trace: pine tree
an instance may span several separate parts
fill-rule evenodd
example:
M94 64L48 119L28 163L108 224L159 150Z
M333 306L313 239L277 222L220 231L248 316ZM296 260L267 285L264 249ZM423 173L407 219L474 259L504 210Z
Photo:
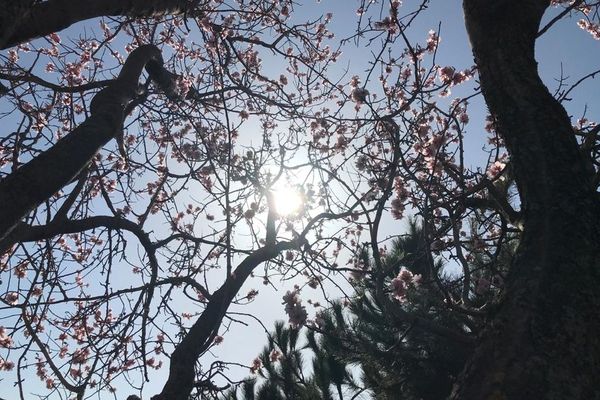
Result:
M258 358L261 361L254 364L261 367L254 371L259 376L247 379L241 384L231 388L221 400L309 400L313 399L334 400L344 400L344 385L356 389L352 376L347 369L347 365L336 358L330 353L316 337L314 332L308 331L305 345L299 343L301 328L287 327L281 321L276 323L274 331L269 337L268 342ZM307 375L303 352L308 349L313 356L311 373Z
M324 345L335 353L338 358L348 363L358 364L362 369L364 385L369 388L375 399L422 399L426 400L443 399L449 394L453 381L462 369L471 352L471 347L414 327L417 322L409 324L398 318L379 301L376 293L379 289L375 280L366 278L355 282L355 295L350 302L347 314L340 304L335 305L325 321L323 329ZM434 262L424 239L424 233L413 220L407 234L394 242L392 252L386 257L384 286L388 288L403 268L421 279L419 285L408 290L406 298L394 303L397 308L459 332L467 332L474 322L465 316L448 309L444 302L444 295L435 284L434 277L441 275L442 285L452 292L452 280L443 274L441 261ZM361 256L366 259L369 255L365 252Z
M363 264L369 265L364 276L353 281L355 293L346 305L336 302L322 317L318 325L307 328L307 344L301 348L309 351L313 359L311 376L304 379L302 352L297 350L299 330L285 327L280 321L260 357L263 367L259 375L264 381L259 386L253 377L238 388L232 389L225 400L276 399L345 399L362 393L378 400L439 400L447 398L457 377L472 353L473 347L418 327L419 321L431 321L448 329L472 335L480 331L485 322L481 317L465 314L449 308L444 300L447 295L457 298L461 295L458 275L447 272L442 262L434 259L425 239L425 234L417 222L411 220L407 234L396 240L385 259L384 268L385 279L378 283L373 277L377 275L368 252L364 251L359 255ZM473 285L469 298L472 303L485 307L495 303L502 288L502 279L514 254L517 238L509 238L496 255L474 250L470 263ZM391 310L378 300L377 290L384 290L387 297L393 295L392 281L407 271L418 284L414 284L406 291L405 296L392 303L396 310ZM397 316L398 311L414 316L412 324ZM360 371L362 383L357 384L350 373L353 369ZM273 363L275 351L281 351L280 360ZM475 232L477 228L475 220L471 229Z

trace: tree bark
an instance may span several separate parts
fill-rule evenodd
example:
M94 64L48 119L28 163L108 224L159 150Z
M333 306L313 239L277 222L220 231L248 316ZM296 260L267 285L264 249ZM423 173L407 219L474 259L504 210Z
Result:
M6 20L6 24L0 25L0 49L8 48L29 40L62 30L79 21L104 16L150 17L167 14L175 15L182 14L191 10L198 4L198 0L89 0L83 1L61 0L50 0L33 5L33 0L12 0L7 2L10 6L9 12L3 13L6 17L0 21Z
M10 42L11 38L19 28L23 18L32 6L35 0L7 0L2 2L2 12L0 12L0 49L6 48L5 44Z
M600 214L592 174L579 150L569 118L563 107L551 95L540 79L534 55L535 41L543 13L549 6L549 0L463 0L465 19L486 102L509 151L520 196L524 220L521 242L506 282L506 296L481 338L474 356L468 363L451 396L453 400L490 399L599 399L600 395L596 381L600 370L600 291L600 253L598 243L600 235Z

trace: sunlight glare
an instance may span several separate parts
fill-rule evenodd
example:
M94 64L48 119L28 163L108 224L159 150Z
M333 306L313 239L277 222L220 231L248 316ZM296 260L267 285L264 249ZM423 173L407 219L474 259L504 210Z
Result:
M303 204L303 197L301 193L297 190L293 188L288 187L278 189L273 192L275 207L277 214L284 217L291 216L297 214L301 211Z

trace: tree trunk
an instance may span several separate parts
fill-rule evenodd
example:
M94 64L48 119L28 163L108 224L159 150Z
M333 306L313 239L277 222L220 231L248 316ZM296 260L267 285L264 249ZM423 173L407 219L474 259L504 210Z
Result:
M510 154L524 214L524 229L519 247L506 283L506 296L481 338L480 344L456 385L451 399L477 400L494 399L598 399L600 394L596 380L600 370L600 254L598 243L600 236L600 214L592 174L579 150L568 115L561 105L551 95L540 79L534 55L534 46L541 18L550 0L463 0L465 19L480 77L484 97Z
M34 0L8 0L2 2L2 12L0 12L0 49L6 48L8 43L10 43L15 31L19 30L23 18L33 4Z

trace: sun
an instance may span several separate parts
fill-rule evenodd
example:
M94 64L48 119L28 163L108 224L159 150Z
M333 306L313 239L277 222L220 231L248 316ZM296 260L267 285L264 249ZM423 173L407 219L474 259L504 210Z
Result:
M303 196L297 189L290 187L283 187L273 191L273 197L275 209L278 215L285 217L297 215L302 209L304 202Z

